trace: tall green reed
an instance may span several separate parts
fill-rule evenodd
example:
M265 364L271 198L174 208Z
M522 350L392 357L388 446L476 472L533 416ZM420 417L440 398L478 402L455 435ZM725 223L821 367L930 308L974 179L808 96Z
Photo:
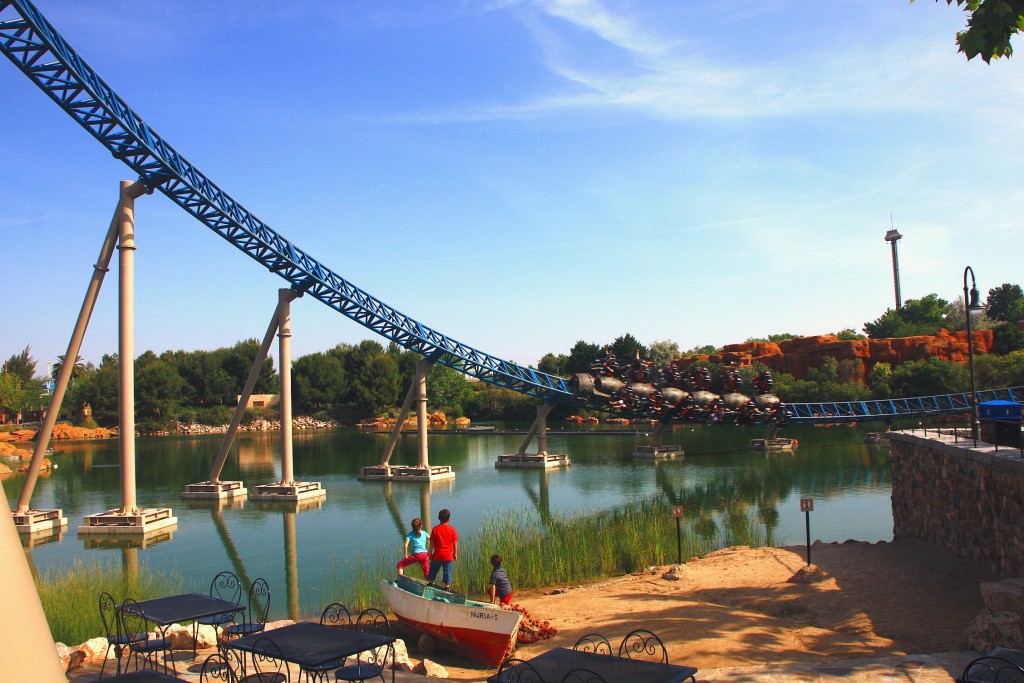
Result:
M517 588L531 588L581 582L639 571L649 566L673 563L677 560L677 538L675 521L669 514L669 505L663 495L635 501L616 509L597 513L580 512L540 516L524 507L488 513L477 531L464 536L459 545L459 560L454 571L454 588L470 595L483 596L489 587L490 555L497 553L505 558L504 565ZM704 512L683 521L681 539L683 561L729 545L761 546L771 543L771 535L765 525L759 507L735 501L724 503L722 511L712 514ZM338 600L353 610L382 605L379 578L394 576L397 554L393 550L373 557L358 556L343 563L335 560L321 578L317 597L321 606ZM411 575L418 575L418 570L411 566Z
M181 575L173 571L151 572L143 564L137 575L126 574L112 563L93 560L86 562L76 560L71 567L47 569L35 582L54 640L73 645L105 634L98 606L100 592L109 592L117 602L129 597L140 600L184 592L185 582Z

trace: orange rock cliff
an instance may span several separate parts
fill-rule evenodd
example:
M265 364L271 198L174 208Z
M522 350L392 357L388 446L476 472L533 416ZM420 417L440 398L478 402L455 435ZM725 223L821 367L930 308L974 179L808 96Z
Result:
M881 339L840 340L833 335L801 337L781 342L747 342L725 346L719 354L686 356L672 362L683 369L692 363L704 361L743 367L758 362L775 372L787 373L803 379L810 368L820 368L826 358L835 358L840 361L858 359L862 360L865 374L877 363L882 362L895 366L905 362L938 358L945 361L967 364L968 360L968 340L966 331L950 332L942 328L936 335ZM993 341L992 330L973 330L974 350L976 354L991 352Z

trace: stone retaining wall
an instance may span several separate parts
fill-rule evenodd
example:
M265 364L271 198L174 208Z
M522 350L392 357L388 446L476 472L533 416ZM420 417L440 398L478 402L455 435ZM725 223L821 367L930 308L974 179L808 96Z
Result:
M1024 576L1024 462L1019 451L1001 447L997 452L988 444L980 442L978 448L971 448L972 442L961 439L958 445L953 443L952 436L928 437L902 432L889 433L892 458L892 505L894 524L894 539L917 538L947 547L963 557L969 557L983 563L1002 578Z

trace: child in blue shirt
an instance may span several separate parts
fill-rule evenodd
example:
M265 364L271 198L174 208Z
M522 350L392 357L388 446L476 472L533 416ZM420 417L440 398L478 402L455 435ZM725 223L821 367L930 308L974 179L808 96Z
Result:
M397 564L397 571L399 576L404 575L404 568L412 564L419 563L426 579L428 571L428 564L429 556L427 550L427 541L430 535L422 527L422 522L420 518L416 518L411 521L412 529L406 536L404 543L403 552L406 556Z

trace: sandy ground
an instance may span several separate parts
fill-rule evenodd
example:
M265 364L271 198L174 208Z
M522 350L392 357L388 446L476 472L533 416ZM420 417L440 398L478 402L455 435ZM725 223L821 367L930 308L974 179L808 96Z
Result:
M678 582L663 579L667 566L590 585L517 592L517 601L536 617L549 620L558 630L556 637L520 647L515 656L527 659L557 646L571 647L585 633L605 634L615 647L629 631L643 627L659 635L667 646L670 662L699 668L698 681L753 682L843 680L853 683L869 680L892 680L920 682L949 681L973 656L966 649L965 629L983 607L978 583L994 579L971 562L923 542L850 543L812 545L812 560L821 573L816 581L790 582L806 566L805 548L730 548L683 565ZM439 651L428 657L446 668L452 680L481 681L494 672L466 660ZM905 655L926 655L953 652L952 664L935 665L932 657L915 657L913 661L886 660ZM197 662L182 663L183 678L196 681L202 654ZM95 680L97 665L73 675L80 682ZM416 649L417 638L409 637L410 656L415 662L425 656ZM864 659L873 660L837 670L835 662ZM416 675L401 674L398 681L424 680Z
M812 561L826 576L815 582L789 582L806 565L805 548L736 548L723 550L684 565L679 582L662 579L665 567L586 586L567 587L558 595L553 589L519 592L517 601L539 619L548 619L559 631L555 638L520 647L516 656L528 658L556 646L571 647L582 634L601 632L616 646L629 631L644 627L659 635L667 646L670 662L694 666L701 670L767 663L842 660L966 650L965 628L983 607L978 584L993 578L972 563L935 546L921 542L818 544L812 546ZM445 666L453 679L478 680L484 672L470 663L438 653L432 658Z

